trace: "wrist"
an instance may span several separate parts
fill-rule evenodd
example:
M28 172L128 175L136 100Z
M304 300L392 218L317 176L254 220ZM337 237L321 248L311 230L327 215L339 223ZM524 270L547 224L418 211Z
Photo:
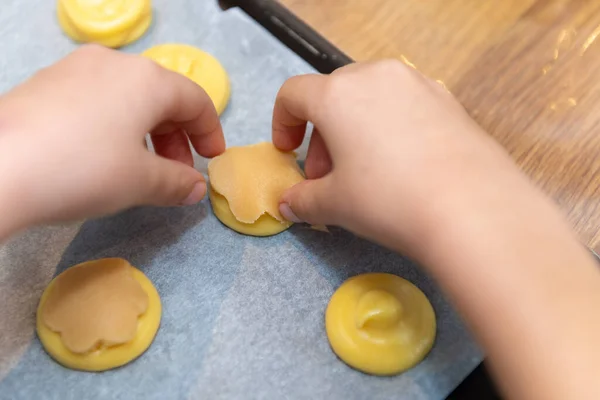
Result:
M556 206L533 185L529 181L509 159L506 163L494 162L487 168L483 164L470 172L462 174L460 182L456 184L457 190L448 191L447 196L438 196L430 205L426 214L423 234L425 246L419 249L418 259L429 268L433 274L442 276L448 272L448 265L453 264L453 274L457 272L456 268L471 268L471 264L490 263L503 259L508 263L510 259L521 260L523 255L532 253L532 249L552 243L579 244ZM482 271L486 278L491 276L493 271L478 269L474 271L467 270L461 271L474 277ZM512 261L505 269L511 268L516 264ZM546 249L545 253L550 254L554 249ZM473 263L467 262L471 258Z
M488 356L501 384L509 397L536 397L536 383L565 381L552 386L558 394L571 392L583 383L581 378L571 374L582 365L592 365L590 347L600 330L593 330L592 317L597 314L596 306L600 300L598 270L590 255L579 242L555 205L518 174L511 177L497 175L496 188L482 184L480 191L470 193L470 201L463 199L455 204L450 198L446 207L454 207L455 213L437 212L438 227L429 237L430 251L422 254L421 261L435 277L466 320ZM561 359L561 366L557 367L546 360ZM552 348L553 356L544 357L548 348Z
M445 167L438 170L436 175L426 180L425 189L428 193L428 202L422 206L423 210L420 217L420 236L424 245L419 247L417 255L422 262L446 249L449 243L456 241L455 245L470 246L478 241L493 240L505 230L525 222L539 211L539 204L545 205L544 212L556 213L554 209L548 210L549 201L534 187L514 163L508 154L496 142L490 140L475 140L459 143L448 151L452 161L445 163ZM474 249L466 249L465 254L470 254ZM433 260L427 262L435 267Z

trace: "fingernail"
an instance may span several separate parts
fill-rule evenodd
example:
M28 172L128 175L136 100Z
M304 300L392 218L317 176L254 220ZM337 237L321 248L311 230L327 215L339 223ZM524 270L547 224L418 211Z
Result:
M206 192L206 183L202 182L197 182L190 193L180 204L184 206L191 205L198 203L204 196Z
M290 206L286 203L281 203L279 206L279 210L283 217L290 222L299 223L305 222L303 221L295 215Z

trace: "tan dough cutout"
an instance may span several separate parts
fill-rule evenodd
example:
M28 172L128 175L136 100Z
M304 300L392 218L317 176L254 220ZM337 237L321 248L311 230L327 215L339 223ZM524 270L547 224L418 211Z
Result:
M130 264L125 260L118 258L109 258L84 263L71 268L57 277L43 309L43 320L47 327L60 334L63 344L73 353L87 353L99 345L113 346L131 341L136 335L138 319L148 308L148 296L139 283L132 277Z
M282 223L286 221L279 212L279 199L285 190L304 180L302 172L296 162L296 157L294 153L287 153L279 151L272 143L263 142L253 145L228 148L226 152L212 160L208 166L208 172L212 188L227 199L231 211L238 221L249 224L257 221L262 214L267 213Z

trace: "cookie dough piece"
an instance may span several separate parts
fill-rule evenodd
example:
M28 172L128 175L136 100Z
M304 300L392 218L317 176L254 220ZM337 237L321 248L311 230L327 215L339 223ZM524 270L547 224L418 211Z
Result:
M224 111L228 103L230 96L230 81L227 73L219 61L211 55L197 48L188 45L178 44L163 44L151 48L145 51L142 55L148 57L164 67L187 77L203 88L211 99L219 115Z
M140 271L132 266L125 260L118 258L107 258L82 263L68 269L52 280L42 295L37 312L37 333L46 351L59 363L69 368L90 371L102 371L125 365L139 356L150 346L159 328L161 316L161 305L158 293L148 278Z
M423 360L433 346L436 333L436 322L434 310L427 298L416 286L397 276L384 273L369 273L350 278L339 287L332 297L326 311L326 330L331 347L338 357L355 369L374 375L394 375L411 368Z
M86 43L95 43L114 48L122 47L139 39L148 29L152 21L151 0L58 0L57 9L58 21L64 32L75 41Z
M255 236L268 236L283 232L293 224L285 220L279 212L279 199L285 190L304 180L302 172L297 164L295 153L280 152L272 143L263 142L258 144L248 146L230 147L226 152L212 160L208 166L208 173L210 181L209 197L215 214L223 224L240 233Z
M255 223L249 224L238 221L230 209L227 200L221 195L214 191L211 186L209 189L209 197L214 213L221 222L228 227L239 233L251 236L271 236L281 232L289 228L293 224L290 222L281 222L267 214L263 214Z

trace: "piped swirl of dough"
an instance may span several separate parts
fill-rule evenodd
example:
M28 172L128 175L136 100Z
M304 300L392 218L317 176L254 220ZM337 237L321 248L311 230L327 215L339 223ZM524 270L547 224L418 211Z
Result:
M136 40L143 35L150 25L152 19L151 0L58 0L58 14L59 22L64 31L73 39L79 42L97 43L114 48L123 46Z
M414 285L398 276L382 273L370 273L353 277L342 284L332 297L326 311L326 330L332 349L344 362L357 369L367 373L378 375L393 375L409 369L421 361L432 348L436 333L435 313L426 296Z
M49 294L42 311L43 322L49 329L60 334L63 343L72 353L84 354L103 346L108 347L129 342L135 337L138 325L138 317L146 312L148 305L148 296L139 283L133 278L130 263L118 257L87 262L68 269L56 278L53 289Z

